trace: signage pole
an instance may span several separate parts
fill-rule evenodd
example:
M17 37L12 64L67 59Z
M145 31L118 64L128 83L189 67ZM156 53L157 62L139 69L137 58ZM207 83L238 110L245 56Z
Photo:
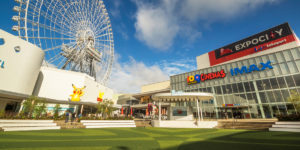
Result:
M200 105L200 109L201 121L203 121L203 117L202 106L200 102L199 101Z
M159 100L159 115L158 118L159 116L159 121L161 121L161 102Z
M197 108L198 120L200 123L200 116L199 105L198 98L197 101ZM198 125L199 127L199 124Z

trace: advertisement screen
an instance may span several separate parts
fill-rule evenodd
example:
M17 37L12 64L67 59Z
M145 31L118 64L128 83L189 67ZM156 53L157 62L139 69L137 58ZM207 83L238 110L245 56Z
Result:
M288 23L283 23L285 24L282 24L272 28L259 33L244 39L236 42L215 50L208 53L210 62L210 66L216 65L221 63L235 59L262 51L291 42L296 40Z
M187 116L187 108L185 107L177 107L173 108L173 116Z

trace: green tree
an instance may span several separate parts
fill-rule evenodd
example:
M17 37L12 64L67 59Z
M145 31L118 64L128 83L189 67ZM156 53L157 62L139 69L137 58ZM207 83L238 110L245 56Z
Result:
M0 110L0 118L5 118L5 110L3 109L4 110Z
M59 104L56 104L54 108L54 119L57 120L59 116L59 112L60 106Z
M46 104L44 100L42 99L38 99L33 103L35 103L34 110L34 114L36 119L41 118L44 112L45 114L46 112Z
M292 89L290 97L288 97L288 101L292 103L293 103L293 104L299 113L300 111L300 95L297 91L293 90Z
M102 117L107 118L105 117L110 117L111 113L116 109L113 108L113 104L114 104L112 100L108 100L106 99L101 102L98 102L97 107L97 113L101 113L102 115Z
M23 103L23 107L21 113L21 115L23 115L29 118L32 118L33 114L40 116L44 111L46 107L46 105L44 101L44 100L41 99L35 96L31 96L27 98ZM38 108L35 107L38 105Z

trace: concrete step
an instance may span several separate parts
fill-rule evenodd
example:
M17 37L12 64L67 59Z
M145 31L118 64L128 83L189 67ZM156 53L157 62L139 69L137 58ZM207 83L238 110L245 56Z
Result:
M86 128L112 128L119 127L117 128L122 127L137 127L134 125L110 125L108 126L86 126Z
M300 129L286 128L269 128L269 131L278 131L291 132L300 132Z
M60 129L60 127L58 126L54 126L56 127L3 127L2 129L5 131L24 131L39 130L49 130L56 129Z
M18 123L20 124L13 123L15 124L11 123L7 123L3 124L0 124L0 127L36 127L41 126L39 127L46 126L56 126L56 123Z
M276 124L271 127L276 128L299 128L300 130L300 125L290 125L280 124Z
M84 123L132 123L133 122L134 124L134 120L82 120L79 122Z
M274 124L283 125L300 125L300 122L293 122L279 121L281 122L277 122Z
M136 125L134 121L135 120L81 120L81 122L79 123L81 123L87 128L101 128L118 127L136 127Z
M92 126L105 125L117 125L115 124L122 125L135 125L134 121L133 123L83 123L83 125L88 126Z
M53 120L1 120L0 118L0 123L26 123L24 122L29 123L53 123Z

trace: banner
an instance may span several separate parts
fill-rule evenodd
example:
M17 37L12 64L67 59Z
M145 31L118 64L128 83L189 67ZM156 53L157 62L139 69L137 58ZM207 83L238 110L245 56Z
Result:
M208 53L210 62L210 66L212 66L228 61L235 59L255 53L262 51L267 50L271 48L292 42L296 40L288 23L283 23L285 24L282 24L267 30L254 35L244 39L236 42L215 50Z

